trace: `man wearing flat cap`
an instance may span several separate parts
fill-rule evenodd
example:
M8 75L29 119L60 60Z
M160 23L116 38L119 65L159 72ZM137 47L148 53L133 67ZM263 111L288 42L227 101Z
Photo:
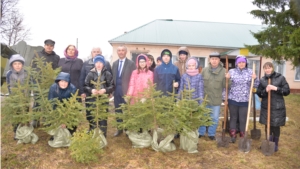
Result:
M220 61L220 55L218 52L214 52L209 55L210 59L209 58L210 62L209 65L203 69L201 73L204 80L204 95L207 95L207 101L208 99L207 108L211 109L211 113L212 121L215 123L210 126L201 126L198 130L199 134L199 138L203 137L205 135L206 131L206 127L208 127L208 137L212 140L216 140L215 136L218 125L219 118L220 108L222 101L222 91L224 87L225 89L226 79L224 78L228 78L230 77L228 73L226 75L226 70L223 66L223 65Z
M46 39L44 42L44 49L42 51L38 52L39 57L41 57L45 59L44 62L48 62L52 63L52 68L54 69L58 68L58 63L60 59L60 56L56 54L53 50L54 49L55 41L54 41L50 39ZM32 63L32 68L37 68L37 66L35 62ZM34 54L33 59L35 59L37 57L36 54Z

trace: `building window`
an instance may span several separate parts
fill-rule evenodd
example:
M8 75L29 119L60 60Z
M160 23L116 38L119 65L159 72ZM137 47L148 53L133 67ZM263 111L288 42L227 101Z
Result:
M178 61L178 59L176 55L172 55L172 60L171 60L173 64L177 61Z
M295 70L295 81L300 81L300 65L296 67Z
M248 64L248 68L252 69L253 65L254 62L255 64L255 73L258 78L259 76L260 62L260 60L251 60L249 59L247 60Z
M206 64L206 57L192 56L196 58L197 58L198 62L200 63L199 66L199 67L204 68Z
M279 73L283 75L284 77L285 75L285 68L286 70L285 60L282 60L278 62L277 61L273 61L274 69L274 71Z

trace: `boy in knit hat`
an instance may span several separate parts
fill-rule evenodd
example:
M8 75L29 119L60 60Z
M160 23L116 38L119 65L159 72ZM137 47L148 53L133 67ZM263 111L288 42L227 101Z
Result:
M167 95L167 91L168 92L172 93L173 89L173 87L177 88L179 87L180 79L180 75L179 71L177 67L171 63L172 54L170 50L169 49L165 49L161 52L162 64L155 69L154 74L154 83L156 83L156 88L157 90L161 90L163 93L163 95ZM175 81L174 83L172 82Z
M95 68L91 69L87 76L85 80L84 91L87 95L87 96L96 95L101 95L106 94L108 95L112 93L114 88L113 81L113 77L111 73L106 69L104 57L101 55L97 55L94 59ZM91 116L91 110L87 110L86 113L86 117L89 122L89 131L95 129L96 123L94 117ZM101 119L98 124L105 137L106 137L107 129L107 119ZM95 85L90 82L93 81L97 82L98 78L100 78L100 82L106 81L102 84L101 85L100 89L96 89ZM88 97L87 102L93 102L97 99L93 98L89 98ZM86 106L89 107L93 105L87 103ZM109 100L107 100L107 105L109 102ZM108 108L106 111L108 112Z
M24 69L24 65L25 61L23 57L21 55L17 54L13 55L12 55L9 61L10 69L7 73L6 76L6 81L9 93L10 95L11 93L11 88L16 86L19 81L21 85L24 84L24 81L27 76L27 74L25 70ZM19 124L15 124L14 126L13 124L13 130L15 134L14 135L14 139L17 140L15 137L16 132L18 125Z

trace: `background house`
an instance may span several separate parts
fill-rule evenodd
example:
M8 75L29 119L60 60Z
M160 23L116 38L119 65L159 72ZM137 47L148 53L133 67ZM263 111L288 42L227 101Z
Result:
M249 52L244 45L254 45L259 43L257 41L252 35L250 31L257 32L263 29L262 25L239 24L235 23L225 23L196 21L189 21L166 19L158 19L123 34L109 41L113 48L111 63L119 58L116 53L118 45L125 44L128 49L127 58L131 59L135 61L136 56L142 53L145 54L150 54L157 58L160 54L162 50L166 48L170 49L173 55L172 61L175 62L177 57L178 48L182 46L188 46L191 56L197 57L200 62L200 66L204 67L208 65L208 57L211 52L218 52L222 54L221 61L225 64L225 57L228 56L229 60L229 68L234 68L235 66L234 62L236 55L241 54L247 56L249 62L248 66L252 67L252 63L256 63L256 71L257 75L263 76L263 72L261 68L264 63L268 61L274 62L276 66L276 71L282 73L286 78L293 92L300 92L300 67L293 70L290 62L282 60L280 64L272 60L257 56Z

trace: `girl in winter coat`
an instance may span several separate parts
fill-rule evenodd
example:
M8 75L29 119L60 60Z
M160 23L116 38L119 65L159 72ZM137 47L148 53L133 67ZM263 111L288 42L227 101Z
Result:
M108 95L112 93L114 89L113 81L113 77L111 73L106 69L104 57L101 55L97 55L94 59L95 68L91 69L87 76L85 80L84 91L87 95L87 96L96 95L108 94ZM86 113L86 117L89 122L89 131L93 130L95 128L96 124L94 120L94 117L91 116L91 111L87 109ZM99 126L105 137L106 137L107 129L107 118L103 120L99 121ZM102 84L101 83L101 88L100 90L96 89L95 85L90 82L92 81L97 82L99 76L100 78L100 82L106 81L104 82L106 83ZM95 101L95 98L90 98L92 99L87 99L87 102L91 102ZM86 104L87 107L93 106L90 104ZM107 100L107 104L109 104L109 100ZM108 112L108 108L106 111Z
M70 83L71 83L78 89L80 89L80 75L83 63L83 61L82 60L78 58L78 51L74 45L69 45L65 50L64 52L65 58L61 58L58 63L58 66L61 67L61 71L64 72L69 73L70 75Z
M7 73L6 76L6 81L9 93L10 95L11 93L11 88L16 86L19 81L21 85L24 84L24 81L27 76L27 74L25 70L24 69L24 65L25 61L23 57L21 55L17 54L13 55L12 55L9 61L10 69ZM14 136L14 140L18 140L15 137L18 124L14 124L16 125L13 125Z
M67 99L71 97L73 93L74 94L75 94L77 89L76 88L72 83L70 83L70 73L60 72L55 80L55 83L51 85L48 96L48 100L52 100L55 98L62 102L64 100L62 99ZM76 131L77 127L78 126L72 126L73 129L68 129L71 135ZM68 127L64 124L61 125L62 129ZM52 140L53 140L53 136L49 139ZM54 106L54 110L56 108L55 104Z
M199 64L197 59L193 57L190 57L186 62L186 73L183 74L180 81L180 85L178 95L179 93L179 97L181 97L181 93L184 89L189 90L195 89L193 90L195 90L192 94L192 99L196 99L200 98L200 100L198 100L198 103L201 104L203 100L204 94L204 87L202 75L201 74L200 75L198 70Z
M247 67L247 61L246 57L242 55L238 55L236 58L236 68L229 70L231 85L229 90L228 99L228 104L230 112L230 134L232 143L236 142L237 121L239 121L239 125L240 135L241 138L244 137L245 133L246 122L247 118L247 114L248 106L252 106L248 104L249 98L249 94L253 94L249 92L252 79L253 77L255 80L254 86L256 89L257 85L258 87L259 81L256 77L255 72Z
M286 117L286 111L285 104L283 96L285 96L289 95L290 91L289 85L286 80L284 76L281 75L281 74L274 71L274 67L272 63L271 62L267 62L263 65L264 73L265 71L265 76L260 79L260 82L256 93L262 100L261 107L260 118L259 122L262 124L267 125L267 119L268 97L268 93L270 90L271 94L271 106L270 111L271 109L270 115L271 113L270 120L270 134L269 140L275 142L275 151L278 151L278 146L280 134L280 126L284 126L285 125ZM268 79L271 79L271 84L269 85L268 83Z
M148 80L150 80L152 84L153 82L153 72L149 70L148 58L146 55L142 54L141 54L137 56L136 61L136 65L137 69L132 72L130 79L129 86L127 94L127 96L135 96L142 97L144 96L139 96L139 93L144 91L143 90L146 88L148 88ZM134 103L134 99L132 99L131 101L132 105ZM141 101L143 101L146 99L144 98L143 97Z

